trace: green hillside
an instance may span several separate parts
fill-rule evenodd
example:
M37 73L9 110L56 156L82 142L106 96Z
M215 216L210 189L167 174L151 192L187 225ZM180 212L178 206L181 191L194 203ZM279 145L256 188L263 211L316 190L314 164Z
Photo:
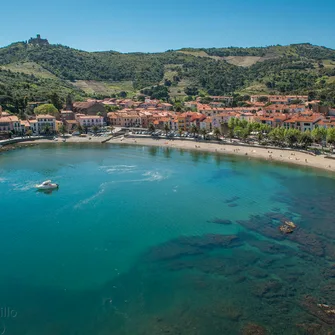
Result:
M318 98L329 104L335 104L335 86L334 82L335 72L335 50L309 44L298 44L286 46L278 46L243 48L222 48L184 49L159 53L130 53L124 54L113 51L97 52L87 52L59 45L18 42L0 49L0 103L4 104L4 97L7 107L14 100L49 99L50 93L57 93L62 100L69 93L78 97L93 96L100 97L116 95L122 91L131 96L144 89L149 93L152 86L161 85L167 88L166 98L183 97L186 91L214 95L239 93L248 94L264 93L293 94L310 94L311 98Z

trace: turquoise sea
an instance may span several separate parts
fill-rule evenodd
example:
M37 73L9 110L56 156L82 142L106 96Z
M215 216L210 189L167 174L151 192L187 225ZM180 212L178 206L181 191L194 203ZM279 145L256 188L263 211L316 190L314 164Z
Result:
M335 178L325 172L235 157L154 147L109 145L53 144L20 149L0 154L0 333L35 335L108 335L150 335L171 334L175 335L294 334L335 334ZM34 185L47 179L59 183L61 188L50 193L36 192ZM278 227L286 221L292 221L298 226L292 234L283 235Z

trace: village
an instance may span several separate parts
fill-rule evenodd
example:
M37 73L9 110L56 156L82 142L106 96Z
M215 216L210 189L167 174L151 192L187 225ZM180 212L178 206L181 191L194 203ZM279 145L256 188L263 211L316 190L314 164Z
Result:
M316 128L333 128L335 124L335 110L323 105L318 101L308 101L308 96L253 95L244 107L232 107L234 98L230 96L211 96L204 99L199 97L192 101L184 102L182 111L176 111L175 105L147 98L142 101L127 99L107 98L103 100L89 99L84 102L75 102L67 105L55 115L33 114L20 121L19 117L0 109L0 132L1 140L15 136L53 135L59 133L65 133L77 135L91 133L99 133L108 129L121 128L133 128L146 129L152 132L156 130L175 132L181 134L185 132L208 134L214 133L223 135L227 133L229 120L234 119L250 123L260 123L272 128L296 129L302 132L311 131ZM31 106L36 108L44 103L33 102Z

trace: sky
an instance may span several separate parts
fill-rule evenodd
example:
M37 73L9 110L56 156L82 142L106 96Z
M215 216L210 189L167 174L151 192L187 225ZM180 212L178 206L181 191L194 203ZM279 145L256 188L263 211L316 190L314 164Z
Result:
M116 0L60 0L56 1L34 0L5 0L0 4L0 48L14 42L27 40L38 33L52 44L61 44L83 50L92 51L113 50L123 52L158 52L186 47L219 47L236 46L243 47L298 43L309 43L335 48L335 0L241 0L204 0Z

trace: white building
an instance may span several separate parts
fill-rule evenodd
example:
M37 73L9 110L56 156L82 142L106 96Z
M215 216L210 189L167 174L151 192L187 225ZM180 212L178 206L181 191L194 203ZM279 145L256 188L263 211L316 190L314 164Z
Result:
M104 119L102 116L94 115L89 115L77 114L76 117L77 122L83 127L85 127L89 128L95 126L99 127L103 127L104 125Z
M33 127L32 128L33 132L37 134L41 134L46 133L46 129L48 128L49 129L49 133L52 133L56 131L56 120L54 116L48 115L37 115L36 118L37 123L33 123Z

